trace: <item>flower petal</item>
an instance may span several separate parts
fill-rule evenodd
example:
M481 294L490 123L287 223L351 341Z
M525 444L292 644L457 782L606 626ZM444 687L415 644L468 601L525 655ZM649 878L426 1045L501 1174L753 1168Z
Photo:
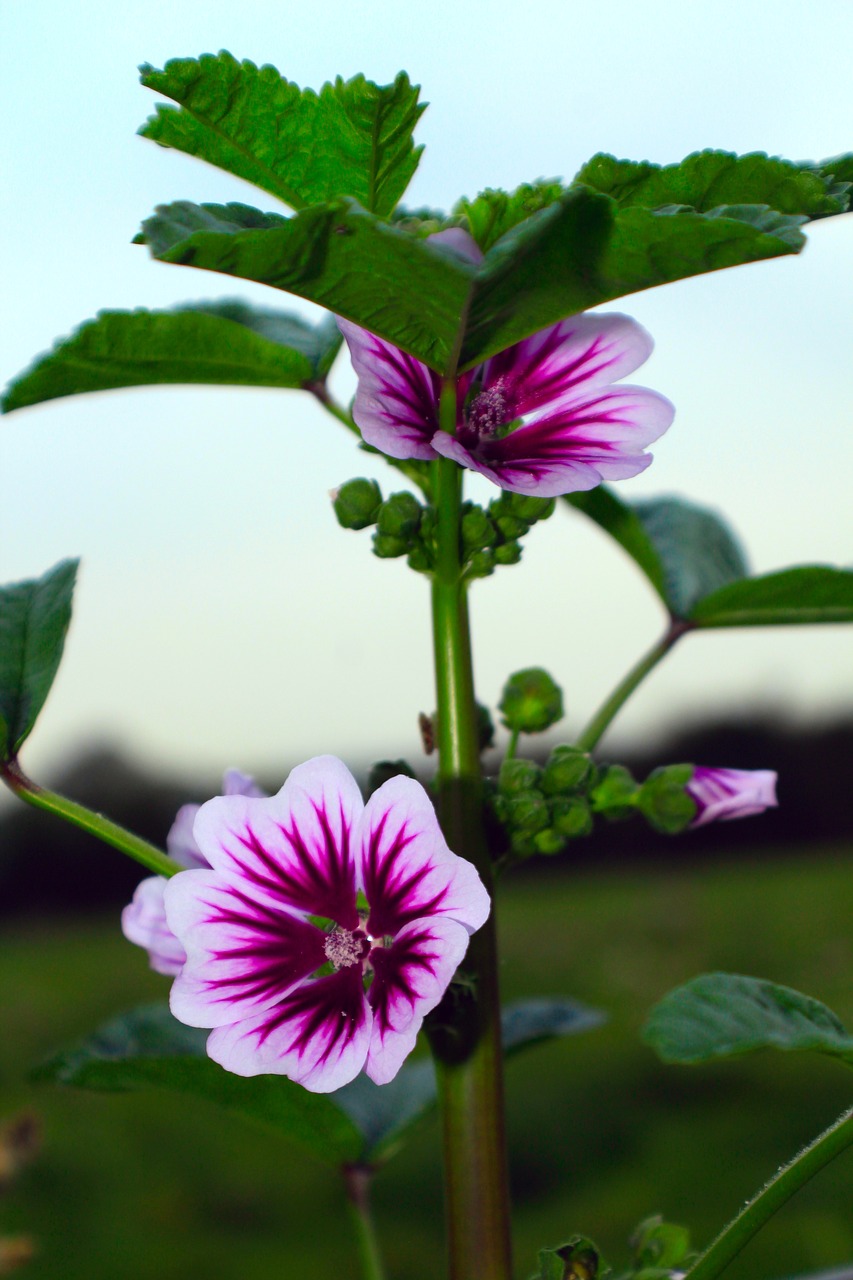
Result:
M166 838L167 851L172 858L185 868L205 867L209 865L199 849L193 835L193 826L200 804L186 804L180 808ZM224 773L222 795L241 795L261 797L265 794L257 785L252 777L236 769L229 769Z
M266 800L241 796L217 797L201 807L194 826L194 836L204 856L252 901L334 920L344 928L355 929L358 923L355 896L355 867L351 850L351 832L363 810L363 800L354 779L341 761L331 756L318 757L294 769L278 794Z
M690 826L694 828L716 820L731 820L754 815L777 805L776 791L777 773L765 769L752 771L698 766L685 790L697 804L697 814Z
M463 227L451 227L438 232L433 233L427 237L427 242L433 246L439 245L452 251L459 256L476 265L482 264L484 255L473 238Z
M123 909L121 919L122 932L129 941L148 950L151 969L162 974L172 976L179 974L186 960L186 954L183 946L168 926L164 903L164 894L168 881L164 876L154 876L144 880L137 886L131 903Z
M461 923L469 933L480 927L489 915L490 899L473 864L450 851L442 835L433 806L420 783L400 775L384 783L368 800L355 846L360 870L360 882L371 908L366 928L373 937L394 936L407 924L422 917L446 916Z
M482 368L482 389L487 390L500 381L513 405L513 416L520 417L547 407L570 393L585 392L613 383L637 369L651 354L653 342L647 331L629 316L614 314L578 314L540 331L490 358Z
M207 1051L210 1057L228 1070L239 1075L278 1074L288 1076L313 1092L332 1092L352 1080L364 1065L370 1041L373 1016L364 995L359 965L304 984L275 1006L252 1018L215 1029L208 1040Z
M213 1027L240 1021L274 1005L326 962L324 931L294 914L251 897L240 885L214 869L180 872L167 884L165 902L168 924L187 952L185 963L172 988L171 1003L174 1016L188 1025Z
M414 1047L424 1016L437 1006L467 949L469 938L468 931L454 920L434 918L414 920L400 931L389 948L373 948L370 959L374 969L374 976L367 997L375 1015L365 1071L378 1085L388 1083L397 1073L402 1063Z
M339 317L337 323L348 345L353 366L358 377L358 386L353 407L353 417L365 441L387 455L395 458L431 460L435 455L430 442L438 427L439 376L415 358L382 339Z
M440 431L433 439L433 447L439 453L477 471L502 488L532 496L547 497L593 488L603 480L624 479L638 474L650 464L652 456L642 453L644 446L660 436L672 422L675 408L661 395L647 389L621 386L606 389L592 397L565 398L546 415L539 416L501 438L486 439L473 450L466 449L456 438Z

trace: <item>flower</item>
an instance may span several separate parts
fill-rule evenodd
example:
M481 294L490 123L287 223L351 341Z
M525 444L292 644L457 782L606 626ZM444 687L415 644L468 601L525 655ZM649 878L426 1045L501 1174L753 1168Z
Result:
M778 775L774 771L764 770L751 771L697 766L685 789L696 804L697 813L690 826L694 828L716 820L730 820L754 815L777 805L775 790Z
M440 376L418 360L352 322L338 318L359 381L352 413L365 441L392 458L429 460L441 455L480 473L500 487L526 495L549 497L594 487L604 480L631 478L649 466L652 456L642 451L671 425L675 409L662 395L644 388L613 384L640 366L652 352L652 338L627 315L583 313L563 320L494 355L459 377L455 434L439 429ZM479 264L483 256L472 238L459 227L428 237L442 248Z
M165 975L174 976L179 973L186 959L183 947L168 926L164 902L164 893L168 878L154 875L144 880L138 885L131 903L122 912L121 923L124 936L130 941L148 950L151 969ZM193 824L200 805L188 803L180 809L167 836L167 850L174 861L184 868L209 867L208 862L193 838ZM260 796L264 794L250 777L236 770L227 770L223 779L223 795Z
M194 838L211 868L183 871L170 880L164 893L168 924L185 949L187 960L171 991L173 1015L189 1025L213 1028L206 1047L210 1057L237 1075L284 1074L315 1092L331 1092L353 1079L363 1067L376 1084L390 1082L413 1047L424 1016L438 1004L467 948L469 935L488 918L490 900L473 865L448 850L426 791L414 780L398 775L383 784L365 805L355 781L340 759L322 755L294 769L277 796L261 799L240 795L219 797L202 806L194 823Z

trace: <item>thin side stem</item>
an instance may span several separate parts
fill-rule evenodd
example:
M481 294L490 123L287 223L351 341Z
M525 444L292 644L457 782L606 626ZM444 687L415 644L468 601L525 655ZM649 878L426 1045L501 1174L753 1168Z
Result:
M687 1273L685 1280L714 1280L789 1198L817 1173L853 1142L853 1108L851 1108L778 1172L745 1206L720 1234Z
M327 411L360 439L360 448L367 452L381 456L386 463L398 470L422 490L428 499L431 495L431 487L429 477L423 464L392 458L367 444L362 440L361 433L350 412L331 396L324 382L316 382L306 388Z
M576 746L585 751L592 751L629 697L682 636L691 629L689 624L674 620L661 639L650 649L628 673L598 710L576 741Z
M495 912L473 937L460 974L431 1021L430 1042L435 1057L442 1122L451 1280L511 1280L508 1179L506 1155ZM462 474L454 462L441 458L434 464L437 519L437 555L432 594L436 678L439 814L449 847L475 864L488 891L492 893L492 871L483 828L483 798L466 591L460 561ZM455 383L449 379L442 392L442 420L455 427Z
M520 734L520 730L515 727L511 732L505 755L505 760L511 760L515 758Z
M370 1193L373 1171L370 1167L363 1165L348 1165L343 1167L342 1172L349 1215L355 1236L362 1280L384 1280L384 1271L370 1204Z
M100 814L35 783L24 774L17 761L0 764L0 775L11 791L28 804L56 815L75 826L94 835L107 844L126 854L156 874L169 877L181 870L180 866L153 845Z

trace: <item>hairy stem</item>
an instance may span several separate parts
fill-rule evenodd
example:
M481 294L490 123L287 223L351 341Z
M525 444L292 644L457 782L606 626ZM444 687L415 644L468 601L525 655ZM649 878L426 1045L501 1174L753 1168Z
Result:
M105 843L128 855L154 873L168 877L183 869L155 846L130 832L104 816L35 783L24 774L16 760L0 764L0 775L7 786L20 798L35 807L57 815L73 825L96 836Z
M370 1205L370 1193L373 1171L369 1166L354 1164L344 1166L342 1172L349 1214L355 1236L362 1280L383 1280L384 1272Z
M789 1198L819 1171L853 1142L853 1108L851 1108L778 1172L744 1207L720 1234L687 1273L686 1280L714 1280Z
M690 624L674 619L660 640L651 648L627 674L598 710L576 741L576 746L585 751L593 750L622 707L631 695L683 635L691 629Z
M445 1191L452 1280L509 1280L511 1273L508 1184L503 1107L503 1074L494 910L486 924L475 934L456 980L431 1020L430 1039L436 1063L444 1145ZM461 472L454 462L441 458L434 464L437 517L437 554L432 593L436 677L439 814L449 847L475 864L488 891L492 892L492 871L483 828L483 801L466 591L460 564ZM455 426L455 382L446 382L442 397L442 421Z

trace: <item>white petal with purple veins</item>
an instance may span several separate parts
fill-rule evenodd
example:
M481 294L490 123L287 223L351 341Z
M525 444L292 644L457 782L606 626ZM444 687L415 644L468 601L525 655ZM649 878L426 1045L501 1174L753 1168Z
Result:
M164 905L164 894L168 881L162 875L144 879L137 887L131 903L122 911L121 924L124 935L129 941L148 950L151 969L170 977L179 974L186 960L184 948L168 925Z
M389 456L402 459L431 460L435 455L429 443L438 427L439 376L418 360L389 343L348 321L338 318L337 323L348 345L353 366L358 376L358 386L353 408L353 417L365 441Z
M424 1017L437 1006L467 949L469 938L467 930L453 919L434 918L414 920L399 931L390 947L376 949L370 954L375 973L367 996L375 1017L366 1067L367 1074L378 1084L388 1083L397 1073L402 1063L413 1048Z
M363 993L360 969L347 970L306 983L275 1006L252 1018L215 1029L207 1041L208 1056L228 1070L239 1075L277 1074L286 1075L314 1092L332 1092L352 1080L364 1066L370 1042L373 1016Z
M359 883L371 907L366 929L374 936L395 935L404 925L420 917L448 916L472 932L483 924L490 911L490 899L473 864L451 852L440 829L435 811L423 787L412 779L400 776L388 780L372 795L366 806L357 845L360 872Z

